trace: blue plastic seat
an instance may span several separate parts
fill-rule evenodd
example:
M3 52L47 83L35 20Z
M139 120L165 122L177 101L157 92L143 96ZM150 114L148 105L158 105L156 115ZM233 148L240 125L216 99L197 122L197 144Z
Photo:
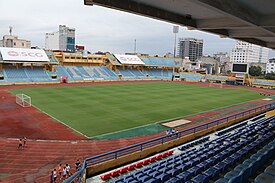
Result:
M221 178L216 181L214 182L217 183L228 183L229 180L224 178Z
M182 171L185 171L191 167L191 164L188 162L185 163L178 167L181 168Z
M259 175L255 178L255 183L274 183L275 181L275 177L265 173L263 173Z
M203 174L204 174L210 178L211 179L215 177L219 174L219 170L218 170L214 167L212 167L203 172Z
M271 175L275 177L275 166L270 165L270 166L267 167L264 172L267 174Z
M193 173L194 176L200 174L203 170L203 168L196 166L192 167L186 171L189 171L187 172Z
M209 181L209 180L208 176L207 176L203 174L200 174L196 176L191 180L197 183L205 183Z
M139 180L143 182L145 182L151 179L152 177L148 175L141 175L143 176L138 177L138 181Z
M176 176L180 179L180 180L186 182L188 180L190 180L193 174L193 173L186 171L184 172L183 172Z
M182 170L177 168L174 168L170 170L165 173L172 173L170 174L174 177L180 173L182 172Z
M151 178L148 180L146 180L146 183L159 183L161 181L159 179Z
M170 179L165 183L181 183L180 179L176 177L174 177Z
M228 168L226 167L230 167L229 166L228 164L224 162L219 162L221 163L216 164L214 167L222 172L226 169Z
M229 172L224 175L224 179L225 178L229 180L233 178L238 176L240 172L233 170Z
M147 174L155 178L162 174L162 172L156 171L153 172L149 174Z

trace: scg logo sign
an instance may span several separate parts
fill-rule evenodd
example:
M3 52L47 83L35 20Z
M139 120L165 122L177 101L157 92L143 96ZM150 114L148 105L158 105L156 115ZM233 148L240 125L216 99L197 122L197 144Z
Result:
M9 56L14 57L42 57L44 56L40 53L28 52L23 52L9 51L8 54Z
M130 57L132 58L128 57L121 57L119 58L123 61L139 61L139 59L137 58Z

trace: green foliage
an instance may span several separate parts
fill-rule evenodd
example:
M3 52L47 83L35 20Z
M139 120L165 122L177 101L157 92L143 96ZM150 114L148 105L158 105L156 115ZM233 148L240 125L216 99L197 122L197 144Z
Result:
M47 113L90 137L105 134L149 124L153 124L159 121L193 114L251 100L261 98L260 94L244 89L225 89L192 85L186 85L179 83L166 82L162 83L148 83L105 85L78 86L70 87L40 88L35 88L12 90L12 94L23 93L32 97L32 104Z
M231 70L227 70L226 73L227 74L231 74Z
M260 76L262 73L262 68L259 66L251 66L249 69L249 74L252 76Z
M275 73L273 72L269 73L268 72L265 76L265 79L270 80L275 80Z

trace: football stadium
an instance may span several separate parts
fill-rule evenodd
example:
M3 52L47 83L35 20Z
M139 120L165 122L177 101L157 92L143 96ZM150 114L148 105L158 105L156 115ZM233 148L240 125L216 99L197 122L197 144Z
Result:
M237 64L232 66L232 73L224 74L208 74L209 68L202 65L198 68L189 61L177 58L132 54L103 53L97 54L84 53L77 51L70 51L0 47L0 147L0 182L20 183L25 182L49 182L51 176L56 175L54 182L75 183L100 183L104 182L117 183L179 183L183 182L198 183L226 183L243 183L247 182L266 183L275 182L275 81L249 76L246 64ZM238 39L270 48L274 48L274 33L269 37L263 34L271 31L266 24L274 23L271 15L266 15L263 27L255 23L252 15L240 8L243 1L228 1L222 5L213 1L164 1L160 4L156 1L149 2L132 0L128 2L96 0L84 0L85 5L98 5L192 27L201 30ZM202 9L205 17L200 14L185 15L174 6L187 6L193 10ZM252 27L253 31L244 36L241 32L246 27ZM247 6L256 11L259 7L255 7L252 0ZM267 0L265 5L275 6L273 2ZM219 14L226 16L219 20ZM215 16L210 21L209 16ZM69 171L66 164L70 165Z

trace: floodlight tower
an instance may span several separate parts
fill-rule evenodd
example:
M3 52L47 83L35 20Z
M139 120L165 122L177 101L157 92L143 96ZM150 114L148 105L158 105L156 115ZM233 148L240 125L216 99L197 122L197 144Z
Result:
M134 54L136 54L136 39L134 39Z
M173 26L173 33L175 34L174 41L174 63L177 63L175 62L176 52L176 38L177 34L179 31L179 26ZM174 68L173 66L172 80L173 82L174 76Z
M11 26L9 26L9 30L10 36L12 35L12 31L13 27Z

